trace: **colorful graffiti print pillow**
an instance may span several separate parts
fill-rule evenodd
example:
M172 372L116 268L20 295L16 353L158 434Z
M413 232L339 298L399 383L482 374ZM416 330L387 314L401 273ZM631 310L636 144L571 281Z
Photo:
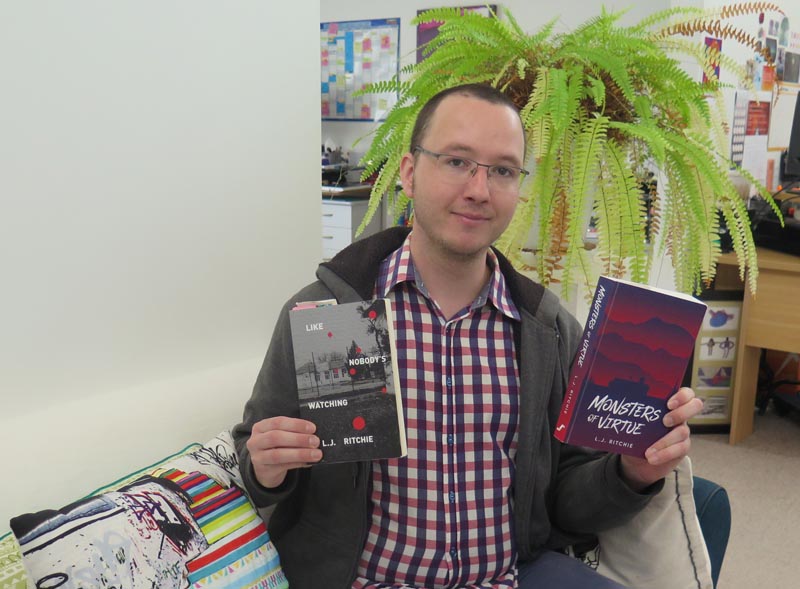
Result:
M227 431L212 441L153 469L147 474L112 490L108 488L63 508L19 516L11 521L12 530L18 541L29 580L37 587L70 587L187 588L224 587L233 589L257 587L284 588L288 586L265 526L240 485L235 453Z

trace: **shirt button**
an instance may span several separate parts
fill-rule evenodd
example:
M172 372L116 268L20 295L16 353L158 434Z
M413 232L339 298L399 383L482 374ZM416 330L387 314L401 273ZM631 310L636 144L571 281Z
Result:
M449 499L451 503L454 503L455 501L455 495L454 491L450 491L449 494Z
M457 552L455 548L451 548L449 552L450 552L451 556L455 557Z
M448 377L446 379L446 386L449 387L451 386L451 379L452 378Z
M454 443L454 437L452 434L448 434L447 439L447 441L449 445L453 445Z

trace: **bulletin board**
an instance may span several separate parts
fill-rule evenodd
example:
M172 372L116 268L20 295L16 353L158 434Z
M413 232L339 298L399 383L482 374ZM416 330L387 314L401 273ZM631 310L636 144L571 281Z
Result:
M354 97L354 93L370 83L390 80L399 75L399 52L400 18L320 23L321 86L321 120L377 121L383 119L396 102L398 93L372 94Z

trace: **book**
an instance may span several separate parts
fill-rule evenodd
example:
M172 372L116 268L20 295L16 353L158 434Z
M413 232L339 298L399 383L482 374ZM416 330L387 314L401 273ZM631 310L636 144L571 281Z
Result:
M323 454L322 463L329 463L394 458L407 455L406 441L391 302L387 299L338 304L334 300L297 303L289 315L301 418L315 423Z
M670 431L663 423L668 400L681 386L689 359L693 356L695 341L706 311L706 304L692 296L603 276L598 281L578 351L572 364L560 415L553 435L562 442L617 453L643 457L647 448Z

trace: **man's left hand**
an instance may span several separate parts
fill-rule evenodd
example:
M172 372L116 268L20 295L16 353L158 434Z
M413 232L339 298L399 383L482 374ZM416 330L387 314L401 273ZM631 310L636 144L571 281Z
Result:
M663 417L663 423L668 427L676 426L650 447L643 458L626 455L621 456L622 475L631 488L640 491L663 478L673 470L689 452L691 444L690 433L687 421L699 413L703 407L703 401L696 397L693 389L684 387L678 390L669 400L667 406L670 411Z

